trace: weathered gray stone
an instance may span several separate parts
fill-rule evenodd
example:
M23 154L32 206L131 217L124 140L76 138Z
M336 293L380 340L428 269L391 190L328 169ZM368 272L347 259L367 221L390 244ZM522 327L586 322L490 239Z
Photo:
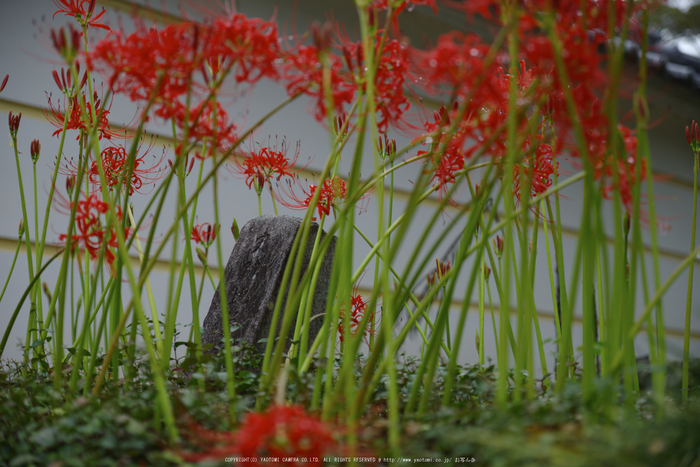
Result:
M244 342L254 346L263 353L266 345L257 341L269 337L274 307L285 268L296 234L301 224L301 219L287 216L262 216L248 222L243 228L227 263L224 276L230 323L240 326L232 334L234 344ZM223 348L223 332L221 312L220 292L218 287L203 325L202 345L213 344L212 351ZM335 245L335 238L325 256L316 286L312 311L312 317L325 311ZM304 273L310 260L314 242L319 226L315 223L312 225L305 251L302 273ZM323 319L311 320L310 333L310 342L314 339L321 327ZM287 348L294 333L294 319L287 340ZM281 312L277 328L277 337L280 333L282 320Z

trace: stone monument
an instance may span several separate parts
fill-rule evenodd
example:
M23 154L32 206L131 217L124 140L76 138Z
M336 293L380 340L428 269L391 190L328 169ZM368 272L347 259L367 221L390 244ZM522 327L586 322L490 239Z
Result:
M286 216L261 216L245 224L235 245L225 268L223 284L225 285L230 323L239 326L232 334L233 344L245 342L264 352L266 344L258 341L268 337L275 305L284 272L294 240L301 223L301 218ZM202 345L212 344L211 352L223 348L223 332L221 310L220 291L218 287L203 324ZM311 317L325 312L335 244L334 238L324 258L316 286ZM313 222L305 249L302 276L306 270L312 253L314 241L319 228L318 224ZM322 326L323 319L319 318L311 321L309 346ZM284 308L283 304L277 327L277 337L280 332ZM287 348L293 336L295 318L287 338Z

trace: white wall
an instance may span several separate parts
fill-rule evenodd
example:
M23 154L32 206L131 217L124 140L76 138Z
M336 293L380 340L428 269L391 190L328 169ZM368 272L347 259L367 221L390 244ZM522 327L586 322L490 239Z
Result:
M0 18L0 78L9 72L10 82L0 96L0 122L4 122L8 111L24 112L19 134L23 178L28 202L32 206L30 141L38 137L42 145L42 155L38 165L38 202L42 213L46 202L53 159L58 149L58 138L50 136L54 129L43 117L43 109L47 107L46 92L53 92L54 99L60 94L51 77L51 71L61 66L50 45L49 30L66 24L70 19L61 16L51 19L55 7L52 1L15 2L3 0ZM662 277L667 277L688 252L692 201L692 156L685 141L684 129L692 117L700 120L700 95L681 84L654 77L650 89L651 121L661 118L661 123L650 131L654 171L669 174L670 178L656 183L656 209L671 227L660 236ZM267 123L257 134L257 140L285 136L291 142L301 140L301 164L312 158L307 168L313 172L323 166L328 150L328 136L309 114L306 101L300 100L286 108ZM0 171L0 280L4 284L12 261L21 211L16 170L8 132L0 130L0 155L4 169ZM354 30L354 8L349 0L329 2L299 2L294 25L291 20L293 2L283 2L275 9L272 2L239 1L240 10L248 15L269 18L274 14L284 34L303 31L311 20L325 18L324 8L333 8L335 19L345 22L350 32ZM257 197L243 183L223 171L219 195L221 209L224 259L228 257L234 241L228 230L232 216L241 224L257 216ZM684 272L668 291L664 303L670 359L681 358L687 277ZM229 107L231 116L251 124L285 97L285 91L272 83L261 83L253 92ZM423 36L433 39L448 29L464 23L461 15L442 14L436 19L429 10L418 10L405 14L403 24L416 44ZM565 189L561 200L564 227L565 264L571 268L580 214L582 190L579 184ZM543 238L540 234L535 297L537 307L542 312L541 323L544 339L553 339L552 304ZM0 332L4 330L27 282L26 256L21 253L7 293L0 305ZM700 274L696 274L694 287L691 352L700 357ZM15 343L24 341L28 309L26 305L15 326L4 357L19 359L21 354L15 347ZM463 362L475 362L477 358L473 343L477 320L475 313L470 312L462 353ZM118 95L112 107L112 122L128 122L136 111ZM370 238L376 238L376 204L373 200L367 212L358 217L358 223ZM197 222L214 222L211 207L212 191L206 190L200 199ZM48 239L54 243L66 227L67 219L52 211ZM413 166L397 175L397 187L409 191L421 167ZM121 21L128 29L129 19L123 12L109 9L105 22L115 28ZM178 323L189 323L192 317L185 288ZM150 276L156 291L165 290L166 275L161 269ZM204 318L213 290L209 287L204 295L199 317ZM77 154L77 143L67 138L64 158ZM490 319L487 315L487 351L495 358L490 337ZM161 138L154 150L159 155L162 147L171 152L167 138ZM135 196L136 212L145 205L146 196ZM429 203L421 212L422 219L430 215L436 203ZM370 174L373 168L371 158L366 159L362 174ZM263 196L264 213L272 214L269 197ZM53 283L57 269L52 266L44 280ZM358 245L355 261L360 262L367 250ZM371 288L372 266L364 279L364 288ZM164 132L163 126L155 122L148 127L151 132ZM165 2L170 13L178 14L174 1ZM644 339L639 339L638 354L646 354ZM164 310L163 296L156 293L158 309ZM404 200L399 195L395 212L399 212ZM107 6L123 6L126 2L107 2ZM349 152L341 166L348 171ZM437 225L431 238L435 238L441 227ZM173 203L165 212L171 216ZM282 209L281 213L300 214ZM641 287L637 302L642 300ZM652 266L647 257L647 269ZM463 299L463 291L456 298Z

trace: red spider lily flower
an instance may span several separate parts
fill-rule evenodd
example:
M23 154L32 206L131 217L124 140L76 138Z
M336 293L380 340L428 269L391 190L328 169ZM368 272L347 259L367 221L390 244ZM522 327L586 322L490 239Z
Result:
M102 11L94 16L95 0L54 0L54 3L59 10L54 13L53 18L60 13L63 13L67 16L71 16L75 18L81 26L86 26L108 30L111 29L107 26L99 23L106 12L103 6ZM87 10L85 6L87 3Z
M96 91L93 95L95 106L94 111L91 102L86 99L85 107L89 118L86 120L83 114L78 96L74 96L67 100L65 98L63 106L68 114L63 111L60 100L54 107L51 93L47 95L49 107L44 113L48 121L58 129L51 135L58 137L63 130L64 120L68 117L67 130L79 130L80 132L76 138L79 139L82 133L90 131L94 123L94 119L93 115L98 118L97 129L99 139L105 138L110 140L115 136L129 137L133 135L134 131L129 127L135 123L133 121L126 125L125 129L117 130L112 130L109 125L108 116L110 112L112 101L108 105L99 98Z
M151 144L142 155L135 158L131 176L131 180L127 180L128 170L128 154L123 146L113 146L107 147L102 151L101 159L106 179L110 190L120 184L131 196L135 191L141 194L147 194L143 191L166 175L167 169L162 163L165 158L165 152L157 159L155 155L150 164L145 163L146 156L152 147ZM88 171L88 176L91 184L100 185L98 162L93 160ZM141 152L139 147L136 151Z
M259 195L266 183L272 192L272 180L274 177L278 181L284 176L292 177L298 173L304 167L295 168L300 152L300 142L297 142L295 151L292 157L288 159L287 154L289 147L285 139L282 140L280 151L277 150L277 143L274 148L260 146L258 151L252 150L248 153L243 155L243 160L234 159L233 166L227 164L227 167L234 176L245 176L245 182L249 189L254 189Z
M392 22L394 30L398 33L398 15L407 8L410 10L417 5L421 5L430 6L435 14L438 12L436 4L436 0L374 0L369 8L380 10L388 10L390 6L393 8L392 15Z
M261 461L262 457L290 458L295 460L283 464L296 466L309 465L323 465L323 454L338 454L342 448L335 438L333 428L317 418L307 414L301 406L275 404L262 413L254 412L248 413L244 418L239 429L234 433L223 433L207 430L195 424L190 424L185 435L206 447L204 452L192 453L179 453L187 462L196 462L227 457L234 453L238 456L252 460L244 465L256 466L269 465Z
M83 250L87 252L93 260L97 258L101 248L105 245L104 259L111 268L115 258L114 251L118 246L116 234L113 229L107 229L102 217L109 211L109 205L100 199L98 194L91 195L85 195L85 199L78 200L76 208L72 238L73 244L71 248L78 251ZM70 215L74 203L66 199L57 191L55 200L58 211L64 214ZM121 209L117 207L116 212L117 219L121 221L122 215ZM68 234L62 234L58 237L60 242L65 242ZM129 235L128 227L125 236Z
M219 229L219 225L215 224L204 223L199 225L194 225L192 229L191 240L201 245L207 249L215 239Z
M410 102L406 96L404 84L409 70L409 56L407 48L397 40L391 40L384 43L375 76L375 86L377 115L377 123L379 132L384 133L390 123L400 128L407 127L406 122L401 119L410 108ZM378 55L378 49L374 54Z
M156 182L165 176L170 168L163 163L165 159L165 150L160 157L152 155L151 160L147 162L147 157L153 147L153 140L144 151L141 144L137 149L130 181L127 177L129 168L128 163L129 154L123 146L109 146L103 149L100 158L103 168L109 191L115 189L128 191L130 196L135 192L142 194L148 194ZM101 183L98 163L90 152L90 160L87 167L87 177L92 187L91 192L97 192ZM66 161L59 169L60 173L74 179L78 171L78 165L71 159Z
M205 154L196 153L199 159L213 154L214 149L224 152L234 146L238 139L236 122L230 122L228 112L217 102L206 101L198 106L193 107L188 112L183 105L177 102L172 117L176 125L182 129L188 128L187 135L190 142L206 142Z
M551 178L554 172L558 167L558 162L554 162L554 152L552 148L549 144L538 142L535 151L529 149L530 143L528 138L526 142L524 150L527 154L521 164L514 165L514 180L513 193L519 202L521 198L520 188L526 183L525 177L529 178L530 188L530 196L534 197L550 188L553 182Z
M319 218L329 215L332 208L336 207L345 200L346 194L346 188L345 183L340 177L336 176L329 179L324 180L320 187L321 192L317 201L316 208ZM319 186L310 184L307 190L302 187L303 196L299 196L294 192L291 182L288 182L286 190L283 184L278 184L281 193L273 193L276 199L284 206L290 209L297 210L303 210L307 209L315 193ZM317 220L314 216L313 220Z
M294 95L298 93L302 93L313 98L316 103L313 114L316 121L323 122L326 118L326 105L324 92L322 87L324 67L324 62L330 74L330 92L335 112L343 113L345 105L349 105L355 96L356 84L353 77L348 73L343 71L343 66L339 57L312 45L307 46L299 45L283 55L282 73L286 88L289 95Z
M390 123L400 129L414 129L403 120L404 115L411 107L410 102L405 93L405 82L409 72L410 64L408 48L398 40L391 40L381 41L381 30L375 39L375 49L374 54L378 61L375 74L375 97L378 129L379 133L385 133ZM363 61L363 51L361 42L352 43L345 37L341 37L341 51L348 69L358 85L364 85L362 76L365 72L365 65Z
M6 74L6 75L1 84L0 85L0 91L1 93L4 89L7 83L9 78L9 74Z
M350 313L348 317L349 323L349 335L351 338L357 335L361 323L367 313L367 306L370 300L364 299L358 291L359 285L359 280L353 287L351 299ZM370 345L369 336L376 336L379 315L373 309L367 319L367 323L363 335L366 345ZM338 329L340 342L344 342L346 336L345 327L345 310L343 306L340 310Z

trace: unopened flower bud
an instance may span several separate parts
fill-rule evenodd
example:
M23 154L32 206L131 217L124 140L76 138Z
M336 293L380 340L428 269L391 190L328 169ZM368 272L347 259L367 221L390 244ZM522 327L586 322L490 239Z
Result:
M431 271L433 272L428 273L426 277L426 279L429 285L431 286L434 284L435 280L435 271Z
M326 22L321 25L320 26L318 22L314 22L310 27L314 44L319 51L323 51L327 50L330 46L331 42L331 33L332 27L330 23Z
M494 239L494 244L496 251L497 256L499 257L502 255L504 248L504 242L503 238L498 235L497 235L495 241Z
M203 265L207 265L207 256L205 252L201 249L198 246L196 249L198 257Z
M393 139L389 139L385 133L382 139L381 135L378 139L379 154L382 159L384 159L387 157L393 158L396 153L396 141Z
M7 74L0 85L0 91L1 93L4 89L7 83L9 78L9 74Z
M24 230L23 225L23 220L20 220L19 225L18 231L18 235L20 238L21 239L23 235Z
M375 26L376 22L376 14L375 9L370 7L368 11L368 19L367 17L368 25L371 29Z
M240 233L238 225L236 220L234 217L233 222L231 227L231 231L233 235L235 241L237 241Z
M39 158L40 154L41 145L38 139L36 139L31 142L30 148L30 152L33 163L36 164Z
M43 290L48 299L49 302L53 301L52 300L52 295L49 288L48 284L45 282L43 282L42 285Z
M76 183L76 177L77 176L73 175L71 176L67 176L66 179L66 189L69 196L69 197L72 196Z
M11 111L9 114L9 128L12 139L16 139L17 133L19 128L21 117L22 116L21 111L18 115L14 116Z
M192 158L192 160L190 162L189 167L187 171L187 174L188 176L191 172L193 168L196 158Z
M57 33L53 28L51 31L51 37L54 47L68 64L72 64L77 55L80 48L80 42L81 32L70 25L68 32L63 28L59 29Z
M334 129L336 134L342 142L347 136L347 128L345 127L347 118L346 113L339 114L334 117Z
M442 106L439 111L440 111L441 120L445 126L449 126L451 124L451 120L449 114L449 112L445 106Z
M484 272L485 280L489 280L491 273L492 272L490 267L486 265L484 265Z

